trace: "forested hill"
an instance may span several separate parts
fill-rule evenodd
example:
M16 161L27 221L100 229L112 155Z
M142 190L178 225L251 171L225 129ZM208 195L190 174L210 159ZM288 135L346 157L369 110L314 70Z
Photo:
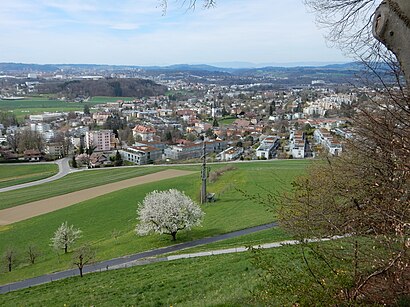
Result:
M90 96L100 96L123 97L132 97L139 98L151 96L164 95L167 89L166 87L158 84L150 80L140 79L102 79L100 80L77 80L62 82L49 82L43 83L38 86L38 90L40 94L56 94L61 97L75 98L81 96L89 97Z

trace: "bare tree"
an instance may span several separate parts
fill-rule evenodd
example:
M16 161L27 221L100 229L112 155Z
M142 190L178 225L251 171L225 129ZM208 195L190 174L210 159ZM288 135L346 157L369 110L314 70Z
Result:
M85 265L89 264L94 260L95 256L95 251L88 245L83 245L73 253L73 264L77 266L80 272L80 276L83 277L83 269Z
M34 264L36 259L39 257L40 253L38 247L32 244L29 244L27 248L27 255L31 264Z
M16 252L14 248L10 247L9 247L4 254L4 256L3 256L7 263L8 272L10 272L12 271L12 267L16 259Z
M188 10L193 10L197 7L198 3L202 3L203 7L206 8L210 8L216 6L216 0L180 0L179 2L181 3L183 7L187 7ZM159 0L159 5L162 9L164 14L165 14L168 8L168 0Z

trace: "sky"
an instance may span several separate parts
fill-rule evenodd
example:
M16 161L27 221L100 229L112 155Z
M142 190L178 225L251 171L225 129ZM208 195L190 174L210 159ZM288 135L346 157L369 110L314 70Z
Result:
M137 65L146 66L150 65L191 64L214 64L232 62L248 62L258 64L316 62L336 63L349 61L339 49L329 47L324 36L326 32L315 23L315 16L303 5L302 0L217 0L217 7L204 9L199 0L195 10L189 10L182 4L184 0L169 0L168 9L164 15L159 0L1 0L0 9L0 62L36 63L41 64L73 63L90 64Z

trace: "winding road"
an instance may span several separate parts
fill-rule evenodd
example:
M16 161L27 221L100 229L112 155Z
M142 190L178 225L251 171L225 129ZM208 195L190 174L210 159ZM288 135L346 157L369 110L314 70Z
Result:
M59 169L58 173L50 177L43 179L35 181L17 185L12 186L3 188L0 188L0 193L24 188L38 185L49 182L54 181L63 177L72 172L74 172L79 171L75 169L71 169L68 162L69 162L69 158L62 158L64 159L57 160L54 162L49 162L52 164L54 163L58 165ZM18 163L20 164L15 164L18 165L23 165L26 163ZM30 163L31 166L34 163ZM10 165L12 164L7 164Z

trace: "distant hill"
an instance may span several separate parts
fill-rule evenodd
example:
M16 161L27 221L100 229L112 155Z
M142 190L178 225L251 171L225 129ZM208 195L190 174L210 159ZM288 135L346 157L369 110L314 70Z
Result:
M64 82L47 82L39 85L38 90L40 94L56 94L61 97L75 98L79 96L100 96L123 97L133 97L140 98L150 96L164 95L167 89L166 87L149 80L139 79L102 79L100 80L76 80Z
M146 66L124 65L112 65L90 64L48 64L42 65L34 64L12 63L0 63L0 72L30 72L28 71L38 72L42 71L47 72L52 72L62 70L60 69L68 70L72 69L77 70L113 71L139 69L147 71L181 72L213 72L230 73L234 74L237 72L265 70L289 70L310 68L311 69L329 69L358 70L364 68L363 64L356 62L342 64L320 65L314 65L310 66L304 65L300 65L290 66L290 64L273 66L255 67L250 66L250 63L232 62L236 65L229 65L229 63L219 63L222 64L226 64L227 67L216 66L204 64L197 64L193 65L187 64L178 64L166 66Z
M56 66L52 64L47 64L43 65L37 64L12 63L0 63L0 72L54 72L59 70L60 69Z

